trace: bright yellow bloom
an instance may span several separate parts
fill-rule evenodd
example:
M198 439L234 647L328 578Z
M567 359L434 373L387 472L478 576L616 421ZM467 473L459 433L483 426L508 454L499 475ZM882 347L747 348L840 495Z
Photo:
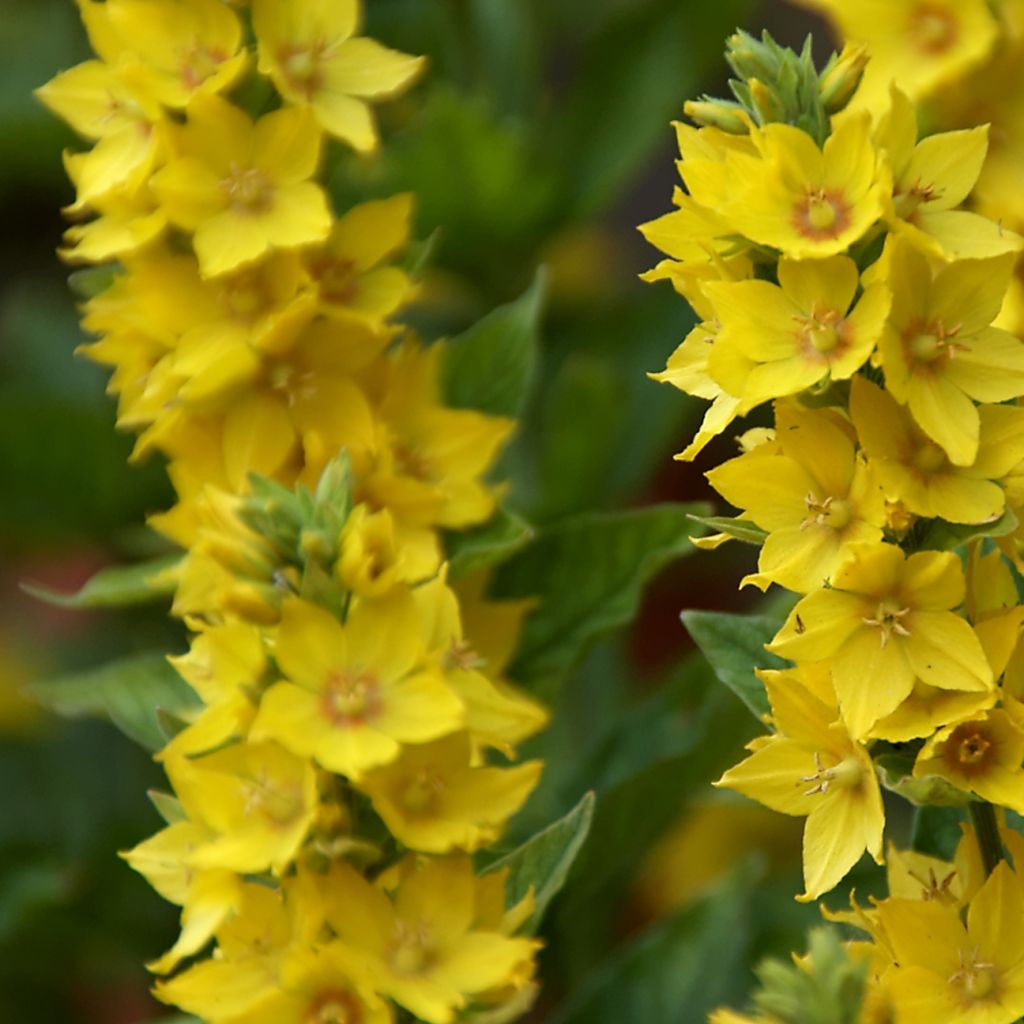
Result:
M894 86L891 91L891 108L879 127L878 141L888 155L893 170L893 228L924 252L945 259L986 258L1019 251L1023 240L994 220L974 212L957 209L972 191L984 164L988 143L988 127L930 135L918 142L917 111L905 94Z
M902 403L906 403L918 424L946 453L952 463L969 467L977 456L981 418L973 401L999 403L1024 393L1024 342L991 325L999 312L1012 268L1012 256L956 262L933 272L926 258L905 242L897 242L889 248L889 282L893 295L892 313L879 347L888 390Z
M935 731L949 723L978 713L993 706L997 698L997 691L964 691L944 689L933 686L916 679L909 695L894 711L875 722L869 732L869 738L900 742L931 736Z
M1024 1011L1024 900L1019 882L1006 862L999 863L969 906L965 927L955 907L934 901L886 900L879 905L880 919L891 943L896 961L890 981L902 1021L912 1024L934 1024L939 1021L955 1021L959 1024L1012 1024Z
M882 333L890 305L888 288L879 281L869 285L854 304L860 278L855 263L844 255L828 259L799 261L782 258L778 265L779 287L765 281L707 282L702 286L721 326L708 357L708 373L729 393L742 398L747 407L771 398L794 394L822 381L848 379L867 361Z
M744 579L765 589L772 581L802 594L816 589L837 570L850 543L881 541L885 515L882 492L862 461L856 458L848 423L828 410L805 410L794 402L779 402L776 406L777 445L763 445L710 471L707 476L714 488L768 534L759 556L758 573Z
M343 862L335 862L322 884L327 920L343 942L367 957L377 988L429 1024L448 1024L467 1003L467 997L508 984L524 984L539 942L505 935L479 920L479 900L488 886L475 878L468 858L444 858L408 865L392 897L374 886Z
M359 782L359 788L370 796L375 809L398 840L411 849L433 853L444 853L456 848L471 852L496 841L506 821L524 802L538 781L542 767L541 761L532 761L506 768L492 767L474 763L469 735L463 731L428 744L405 747L397 761L367 773Z
M1021 769L1024 758L1024 732L1005 711L996 709L979 713L967 720L951 724L935 733L923 746L914 765L914 777L937 776L992 803L1010 808L1020 813L1024 812L1024 774Z
M361 11L361 0L253 0L253 25L259 44L259 71L270 76L283 97L291 104L307 105L324 130L363 152L375 149L378 139L374 118L367 100L383 99L396 94L413 81L424 67L424 59L393 51L371 39L357 36Z
M869 117L865 114L842 119L820 150L809 134L791 125L771 123L750 133L760 152L759 158L735 154L716 185L722 205L714 207L737 234L780 251L789 258L802 259L837 255L859 240L882 215L888 188L878 168L878 155L871 142Z
M216 835L189 855L188 864L200 869L222 868L248 875L270 869L281 875L294 860L314 820L317 806L316 773L309 761L291 754L276 743L261 743L237 743L203 757L165 758L164 764L175 791L191 820L203 822Z
M106 0L102 3L77 0L94 50L108 64L125 66L128 73L169 108L184 108L196 92L223 92L232 87L247 67L248 55L242 50L243 30L237 15L220 0Z
M188 105L188 121L178 134L179 155L153 177L152 188L171 222L194 234L193 243L203 276L222 274L253 261L275 248L292 248L324 241L330 233L331 215L323 189L309 180L316 170L320 153L320 136L312 117L304 110L282 109L263 116L254 124L241 110L215 95L198 94Z
M58 250L62 259L70 263L102 264L136 252L154 242L163 235L167 227L167 219L150 190L147 182L134 189L119 189L89 202L89 210L98 215L85 223L75 223L64 232L65 245ZM65 160L66 169L74 184L79 190L79 173L82 167L80 157L72 155Z
M355 604L344 624L320 607L295 599L285 602L277 634L276 657L287 680L273 685L263 696L251 734L251 739L273 738L299 756L313 757L323 768L357 778L369 769L397 759L403 743L423 743L459 729L463 721L463 706L432 665L425 660L414 602L408 594L399 592L385 600Z
M940 518L953 523L983 523L997 520L1006 506L1005 492L998 482L1024 458L1024 409L1012 406L984 406L979 409L979 444L974 462L961 466L951 463L944 450L918 426L907 410L899 405L891 395L861 376L852 381L849 409L861 444L888 500L901 502L907 510L919 516Z
M754 740L748 747L753 753L714 784L735 789L781 813L807 817L803 843L805 892L800 900L813 900L834 887L867 851L881 864L884 815L879 786L871 759L864 747L853 739L836 716L835 709L819 701L794 675L762 676L770 699L775 735Z
M97 60L90 60L61 73L35 91L38 98L84 137L97 143L90 152L66 156L69 172L77 187L77 201L73 209L80 209L120 191L136 192L161 160L166 148L162 108L154 96L119 70Z
M932 95L938 87L953 83L986 59L998 37L998 23L986 0L859 0L855 4L842 0L800 0L804 5L828 14L833 18L845 39L867 44L871 57L863 83L854 102L867 108L883 100L890 81L895 78L916 100Z
M977 637L967 622L951 611L962 603L966 589L959 559L951 552L922 551L908 557L892 544L851 545L849 560L834 574L831 588L810 594L797 603L768 649L781 656L798 660L832 660L832 679L844 720L855 739L865 736L875 722L889 714L911 694L915 679L944 690L987 691L993 686L992 672Z

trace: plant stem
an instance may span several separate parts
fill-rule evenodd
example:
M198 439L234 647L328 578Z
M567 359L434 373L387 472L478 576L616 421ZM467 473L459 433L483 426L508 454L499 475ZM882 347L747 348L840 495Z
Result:
M971 821L975 830L986 875L990 875L1004 856L993 805L982 801L971 801L968 806Z

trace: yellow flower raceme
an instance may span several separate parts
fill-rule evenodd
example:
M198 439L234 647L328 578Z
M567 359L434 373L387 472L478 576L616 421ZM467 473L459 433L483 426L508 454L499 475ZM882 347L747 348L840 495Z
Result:
M858 439L889 500L901 502L908 511L922 517L939 518L955 523L985 523L999 518L1006 505L1005 493L999 483L1024 457L1024 410L1014 406L983 406L978 409L979 427L978 449L974 460L965 466L952 463L943 449L919 427L905 407L901 407L891 395L861 376L852 381L849 412L857 429Z
M460 729L464 718L463 704L424 655L414 602L408 593L398 593L378 602L361 602L352 608L344 625L321 607L295 599L285 603L277 632L276 657L287 680L275 684L264 694L250 736L254 740L272 737L298 756L311 757L326 769L358 779L369 769L396 760L404 743L423 743Z
M884 815L879 786L868 751L853 739L836 716L836 709L820 701L791 673L762 677L768 692L776 734L754 740L749 748L753 751L747 759L725 773L715 784L735 789L781 813L807 817L803 845L805 892L801 900L815 899L835 886L867 850L881 864Z
M377 130L368 100L382 99L397 93L413 81L423 68L424 60L389 49L371 39L357 35L361 12L361 0L253 0L253 25L259 44L259 70L270 77L283 97L291 104L308 106L324 130L361 151L369 151L377 147Z
M844 720L854 738L864 737L876 722L892 712L910 695L916 678L939 689L985 692L992 688L994 678L979 641L969 624L953 612L965 597L965 583L959 560L952 552L921 551L908 557L894 544L851 545L849 560L836 572L830 589L820 590L803 598L792 611L768 650L794 660L831 660L833 682Z
M863 461L856 457L849 424L826 410L805 410L794 402L776 403L777 445L761 446L708 472L708 480L730 503L744 510L742 514L769 533L759 555L758 573L744 579L765 589L772 581L802 594L816 589L836 572L850 543L881 541L885 515L882 492Z
M934 272L927 259L905 242L896 242L890 247L888 280L893 296L892 314L878 348L888 390L909 408L917 423L946 453L950 461L959 466L970 466L977 457L981 419L974 402L1003 402L1024 392L1024 343L1003 330L991 326L1000 309L1012 268L1012 256L956 262Z
M189 103L187 124L179 130L176 147L179 154L152 178L152 187L170 221L193 234L193 244L203 276L222 274L257 259L273 249L292 248L325 241L331 229L331 213L323 189L310 180L319 165L320 134L308 111L285 108L265 115L253 124L244 112L218 96L199 94Z
M708 282L702 287L721 325L708 358L708 372L728 393L740 397L747 408L771 398L793 394L827 379L842 380L851 377L870 357L882 333L891 302L887 286L876 281L854 302L860 279L855 263L845 255L823 260L779 260L777 286L765 281Z
M901 1020L913 1024L930 1024L937 1021L956 1021L965 1024L1012 1024L1024 1011L1024 902L1019 881L1005 862L998 865L971 902L964 925L955 907L937 901L885 900L879 906L880 920L892 945L895 960L890 981Z

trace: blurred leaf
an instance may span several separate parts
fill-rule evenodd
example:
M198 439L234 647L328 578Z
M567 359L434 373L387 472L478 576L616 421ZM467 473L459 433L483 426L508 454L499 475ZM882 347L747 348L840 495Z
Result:
M176 796L153 788L146 792L149 799L165 823L169 825L188 818Z
M28 692L45 706L65 717L99 716L107 718L125 734L147 749L155 751L166 743L157 716L158 708L180 711L198 706L198 698L161 653L144 653L119 659L92 670L34 683L28 687Z
M952 860L961 837L960 823L965 820L965 812L963 808L944 806L921 806L916 809L911 842L913 849L918 852L945 860Z
M451 340L445 351L442 374L446 402L454 407L476 409L492 415L515 416L519 413L528 390L535 362L540 314L545 291L545 275L541 269L527 291L518 299L493 311L463 334Z
M613 513L592 513L573 517L541 531L535 541L499 568L494 587L495 596L506 598L540 597L540 607L527 618L511 672L512 678L549 694L595 640L632 620L645 582L667 563L694 550L688 535L686 514L703 510L699 505L665 504Z
M531 3L505 0L467 0L462 4L471 38L463 41L469 44L473 76L493 97L497 109L504 113L529 114L541 78L539 64L537 29Z
M691 515L690 518L713 532L724 533L731 537L750 544L761 546L767 536L766 532L750 521L738 518L726 517L706 517Z
M70 594L57 591L40 584L24 582L21 589L47 603L61 607L77 609L87 609L132 606L159 599L173 593L175 583L166 573L180 562L181 555L172 555L129 566L114 566L101 569L78 591Z
M78 299L85 300L92 298L107 290L114 283L118 270L118 264L103 264L105 265L84 268L73 271L68 277L68 284L71 290Z
M748 904L751 881L748 871L736 875L706 898L672 918L647 930L603 963L596 965L589 978L550 1019L551 1024L622 1024L628 1022L704 1021L708 1012L724 1002L733 1001L746 984L743 973L751 938L751 923Z
M770 711L764 686L754 674L756 668L785 668L786 662L764 650L764 644L769 643L779 629L780 622L770 617L689 610L682 613L683 622L718 677L750 710L760 722Z
M25 863L4 876L0 888L0 942L9 941L21 926L29 915L43 907L61 904L67 900L71 881L70 874L66 867L50 861Z
M527 923L521 930L523 934L534 934L541 921L550 902L564 885L574 861L588 834L593 816L594 794L588 791L572 811L532 837L515 850L488 866L487 872L507 869L506 900L508 906L514 906L527 895L532 886L534 892L535 910Z
M706 70L721 64L724 36L740 22L748 4L745 0L721 0L717 3L681 3L676 0L631 4L605 23L601 32L582 49L580 65L574 76L566 107L551 124L549 141L567 175L566 193L577 216L587 216L607 206L653 151L670 137L668 123L673 116L681 116L684 100L696 94Z
M448 559L450 579L454 580L489 567L508 558L532 540L535 534L533 528L524 520L508 510L501 508L487 524L468 531L452 531L445 534L445 543Z

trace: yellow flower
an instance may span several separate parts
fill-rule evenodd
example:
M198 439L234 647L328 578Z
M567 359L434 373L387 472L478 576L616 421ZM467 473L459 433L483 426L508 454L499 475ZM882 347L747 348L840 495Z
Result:
M893 172L893 228L924 252L945 259L984 258L1019 251L1022 239L995 221L977 213L957 209L972 191L984 164L988 143L988 129L984 126L961 131L938 133L917 141L917 111L905 94L893 85L890 98L891 107L879 126L878 141L887 153Z
M955 82L984 61L992 49L998 35L998 23L986 0L858 0L857 4L837 0L799 0L801 4L831 15L845 39L867 44L871 56L862 85L854 101L854 105L869 108L883 99L891 79L897 79L915 101L931 95L939 87Z
M1024 732L1003 709L981 711L971 718L949 725L935 733L923 746L914 764L914 777L937 776L992 803L1011 808L1019 813L1024 812L1024 775L1021 770L1024 759Z
M707 476L714 488L768 534L759 556L758 573L744 579L765 589L772 581L802 594L818 588L837 570L850 543L881 541L885 516L883 495L862 461L856 458L849 425L828 410L805 410L794 402L776 403L777 445L763 445L710 471Z
M506 768L490 767L474 762L469 734L464 731L427 744L405 747L397 761L367 773L359 782L359 788L369 795L376 810L395 837L409 849L442 854L456 848L471 852L496 841L507 819L520 808L538 781L542 767L541 761L532 761Z
M335 222L330 235L322 247L307 252L305 262L317 288L321 311L336 317L353 317L377 329L410 297L412 286L407 274L399 267L379 265L385 260L402 250L408 242L412 209L412 196L407 193L386 199L359 204L349 210Z
M909 695L894 711L875 722L869 731L869 738L900 742L931 736L935 731L950 722L973 715L993 706L997 698L996 691L965 691L942 689L925 683L917 678Z
M905 242L897 241L889 248L889 282L893 296L891 317L878 347L888 389L900 403L907 404L916 422L946 453L950 461L959 466L969 466L976 460L981 419L973 401L995 403L1018 397L1024 390L1024 345L1016 337L990 325L999 312L1013 266L1012 256L956 262L933 272L926 258Z
M196 92L222 92L232 88L246 68L249 56L240 49L243 38L242 26L237 16L221 0L107 0L103 3L77 0L94 50L108 64L127 66L128 72L164 104L173 108L183 108Z
M1005 492L998 482L1024 458L1024 409L1012 406L984 406L979 409L979 445L974 461L961 467L950 462L944 450L919 428L907 410L899 405L891 395L861 376L851 382L850 413L857 430L858 438L888 499L901 502L906 510L917 515L957 523L983 523L997 520L1006 506Z
M525 983L539 942L503 934L478 921L482 891L489 887L475 879L469 859L452 857L406 865L395 893L390 897L342 862L335 862L321 884L328 922L345 944L367 957L378 989L428 1024L448 1024L467 1003L468 997L508 984Z
M870 756L837 719L835 709L819 701L794 675L787 673L763 678L771 705L775 735L753 740L749 757L723 775L714 785L730 787L781 813L807 817L803 843L805 893L798 899L811 900L832 889L867 851L881 864L884 815L879 786Z
M112 193L122 191L133 192L140 188L162 158L166 148L162 109L156 98L117 69L97 60L90 60L61 73L35 91L36 96L81 135L97 143L88 153L68 155L69 172L77 187L76 210L102 200Z
M404 743L423 743L459 729L463 721L463 704L443 682L436 669L425 660L414 601L406 592L378 602L361 602L352 609L344 625L322 608L296 599L285 602L277 634L276 657L287 680L271 687L263 696L251 733L251 739L273 738L299 756L313 757L323 768L356 778L371 768L394 761Z
M869 285L854 304L860 278L855 263L844 255L828 259L799 261L783 258L778 263L779 287L766 281L706 282L702 290L713 305L720 328L708 358L708 372L728 393L740 397L747 408L771 398L794 394L820 382L848 379L867 361L882 333L891 302L887 287L879 281Z
M329 235L332 217L322 187L308 180L316 171L320 153L320 134L309 113L287 108L264 115L254 124L241 110L215 95L198 94L188 105L188 121L178 134L179 155L153 176L152 187L171 222L194 234L193 245L204 277L226 273L277 248L292 248L324 241Z
M889 714L911 694L915 678L941 689L988 692L993 686L992 672L977 637L967 622L950 610L962 604L966 589L958 556L950 552L921 551L908 557L892 544L851 545L850 558L834 575L831 588L814 592L798 602L768 649L782 657L812 661L832 659L832 679L844 720L854 738L864 737L875 722Z
M74 224L64 232L65 245L57 251L62 259L73 264L102 264L136 252L154 242L163 235L167 227L167 219L150 190L147 182L134 189L118 189L90 202L89 210L98 216L86 222ZM77 191L80 187L81 160L79 156L69 156L64 163Z
M903 1022L914 1024L954 1021L964 1024L1012 1024L1024 1011L1024 900L1019 882L1005 861L999 864L971 902L964 925L956 907L934 901L886 900L879 905L879 914L896 958L889 981Z
M150 970L160 974L170 971L184 958L196 953L209 942L216 930L238 906L241 881L235 873L224 869L197 870L190 865L190 856L213 836L204 826L187 821L181 821L171 825L122 855L132 868L144 876L157 891L168 901L182 906L181 933L173 947L161 957L148 965Z
M253 0L253 24L259 45L259 71L270 76L283 97L291 104L307 105L324 130L363 152L373 150L378 143L377 129L368 100L390 97L412 82L424 67L424 60L388 49L371 39L357 36L361 11L361 0Z
M772 123L751 133L761 157L734 156L729 169L736 177L722 176L718 185L723 205L715 207L736 233L797 260L839 254L858 241L882 215L888 187L878 169L878 155L871 142L867 114L843 118L820 150L810 135L791 125Z
M276 743L241 743L210 754L165 758L164 763L173 787L190 819L205 823L215 835L189 855L188 864L200 869L222 868L244 874L253 874L271 869L277 874L283 873L295 858L316 816L317 800L316 772L310 762L289 753Z

